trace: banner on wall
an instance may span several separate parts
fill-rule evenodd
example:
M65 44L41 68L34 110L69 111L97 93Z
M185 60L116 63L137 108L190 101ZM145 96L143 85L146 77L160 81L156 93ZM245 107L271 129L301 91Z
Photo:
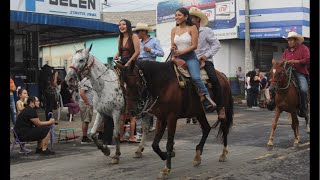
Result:
M100 19L100 0L10 0L10 10L18 11L31 12L37 13L50 14L76 17L83 18Z
M209 20L208 27L214 30L215 34L218 39L232 39L238 37L238 29L236 25L237 24L236 9L236 4L235 0L173 0L167 1L159 2L157 8L157 24L161 24L175 21L175 12L177 8L184 7L188 8L193 7L197 7L205 13ZM157 29L158 33L162 29Z

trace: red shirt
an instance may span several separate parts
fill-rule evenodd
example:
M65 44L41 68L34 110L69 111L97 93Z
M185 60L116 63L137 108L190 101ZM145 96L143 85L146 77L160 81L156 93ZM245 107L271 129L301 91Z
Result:
M301 62L299 63L293 64L293 69L296 70L296 71L306 75L309 75L308 69L307 69L310 62L310 53L308 47L302 44L299 45L292 50L294 51L290 51L291 48L286 49L283 54L282 57L284 60L298 60Z

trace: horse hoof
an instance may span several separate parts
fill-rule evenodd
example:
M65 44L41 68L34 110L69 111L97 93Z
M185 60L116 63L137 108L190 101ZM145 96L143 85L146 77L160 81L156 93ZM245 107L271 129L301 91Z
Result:
M297 148L295 147L299 147L299 143L295 143L294 142L293 147Z
M220 162L226 162L227 161L227 157L225 156L220 156L219 161Z
M197 166L201 164L201 160L199 161L194 160L192 163L193 163L193 166Z
M142 158L142 153L140 152L135 152L135 154L134 158Z
M168 179L168 176L170 172L170 169L166 167L163 169L162 169L157 179Z
M273 145L269 145L268 143L267 148L268 150L272 150L273 149Z
M119 164L119 158L117 157L113 157L111 163L114 164Z
M105 147L102 147L101 150L105 156L109 156L110 154L111 153L109 148L107 147L103 148Z

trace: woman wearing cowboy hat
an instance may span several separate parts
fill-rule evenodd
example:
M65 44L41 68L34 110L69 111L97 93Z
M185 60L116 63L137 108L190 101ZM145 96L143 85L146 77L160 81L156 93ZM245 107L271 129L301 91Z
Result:
M156 61L156 57L162 57L164 56L164 52L160 45L160 41L156 38L147 34L153 30L145 23L137 23L136 27L134 28L133 29L141 40L140 43L140 53L138 59L141 60L147 60Z
M308 69L307 69L310 62L310 53L308 47L302 44L304 40L304 38L300 35L295 32L289 32L287 37L284 39L287 39L288 43L288 47L284 52L282 56L282 59L288 61L288 64L291 64L293 68L293 73L298 81L299 85L300 85L301 95L301 99L299 115L300 117L304 117L307 110L306 103L308 88L307 76L309 75Z
M216 94L217 100L216 100L218 112L218 118L221 119L225 119L225 109L223 103L223 98L221 90L221 87L216 75L214 66L213 61L213 56L217 53L221 46L219 41L215 36L213 30L207 27L205 27L208 23L208 19L206 15L199 9L195 7L191 7L189 11L192 22L197 27L199 31L198 42L198 47L195 51L196 54L198 58L201 62L205 64L204 67L208 75L210 80L213 84L214 91Z

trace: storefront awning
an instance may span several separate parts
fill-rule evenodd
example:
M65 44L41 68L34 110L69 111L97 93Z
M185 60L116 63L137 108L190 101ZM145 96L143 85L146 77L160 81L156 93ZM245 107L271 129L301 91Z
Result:
M21 22L33 24L53 25L54 26L72 27L86 29L102 31L113 33L117 33L118 31L118 25L110 23L95 20L80 18L78 18L63 16L44 14L28 12L14 11L10 10L10 21L17 22Z

